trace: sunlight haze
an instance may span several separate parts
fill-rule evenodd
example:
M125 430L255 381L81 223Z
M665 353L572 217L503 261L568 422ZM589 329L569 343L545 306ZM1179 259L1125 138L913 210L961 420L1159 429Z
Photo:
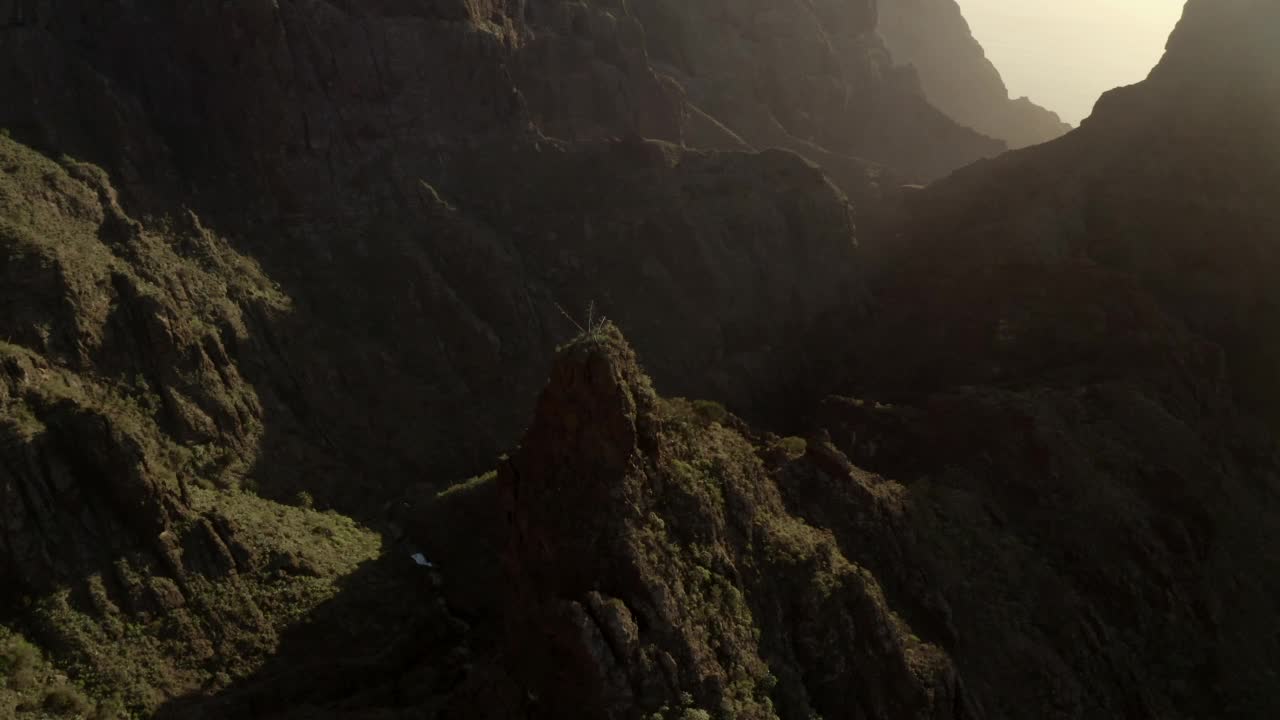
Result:
M973 32L1003 76L1013 98L1025 96L1059 114L1067 122L1076 125L1090 113L1098 97L1107 90L1143 80L1162 55L1166 40L1181 14L1183 0L1075 0L1067 4L1058 0L958 0Z

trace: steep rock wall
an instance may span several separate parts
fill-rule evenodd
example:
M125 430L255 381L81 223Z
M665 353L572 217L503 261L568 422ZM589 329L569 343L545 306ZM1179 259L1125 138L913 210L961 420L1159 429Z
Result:
M959 5L953 0L881 0L878 31L896 62L915 67L925 98L960 124L1006 142L1012 150L1053 140L1072 129L1055 114L1037 105L1027 98L1011 99L1001 76L973 35Z

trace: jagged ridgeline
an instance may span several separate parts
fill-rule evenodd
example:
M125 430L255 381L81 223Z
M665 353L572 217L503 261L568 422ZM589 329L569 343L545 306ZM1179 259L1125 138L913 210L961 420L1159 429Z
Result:
M1280 717L1280 552L1280 384L1275 337L1280 185L1280 15L1270 0L1193 0L1148 81L1108 94L1081 129L1041 146L993 157L1062 132L1049 113L1011 100L949 0L581 0L282 0L103 3L0 1L0 520L0 718L402 718L720 720L1242 719Z

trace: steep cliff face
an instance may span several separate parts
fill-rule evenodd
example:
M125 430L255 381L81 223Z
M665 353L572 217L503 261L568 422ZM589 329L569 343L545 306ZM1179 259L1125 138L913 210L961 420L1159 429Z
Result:
M929 105L907 75L896 72L875 30L875 6L868 2L810 5L783 0L760 0L723 13L713 3L504 1L354 4L342 2L220 4L191 0L163 8L139 7L109 12L65 4L16 3L2 9L7 40L0 78L24 97L4 110L0 122L32 142L100 162L131 189L166 172L203 196L200 203L328 215L352 202L363 207L376 193L351 193L352 185L399 175L436 182L447 174L449 158L465 138L521 135L535 125L547 135L572 141L630 134L715 148L784 147L880 162L916 178L930 178L1003 149L999 143L957 126ZM97 122L79 119L90 110Z
M646 30L627 3L604 0L569 2L562 0L534 0L512 14L521 29L519 49L513 63L514 80L527 101L532 119L542 132L557 138L586 140L608 138L625 133L678 143L685 138L688 120L683 87L657 72L650 62L646 46Z
M686 136L690 142L715 142L707 134L724 128L750 147L785 147L821 162L824 154L875 161L918 181L932 179L979 158L1002 152L1003 144L959 126L929 104L908 73L898 72L876 31L876 5L872 2L806 2L761 0L725 6L714 3L646 0L630 5L647 30L646 38L654 66L685 88L697 131Z
M1072 129L1055 114L1037 105L1027 98L1011 99L1002 78L972 34L960 7L955 0L880 0L878 31L896 62L914 66L926 99L960 124L1006 142L1012 150L1053 140Z

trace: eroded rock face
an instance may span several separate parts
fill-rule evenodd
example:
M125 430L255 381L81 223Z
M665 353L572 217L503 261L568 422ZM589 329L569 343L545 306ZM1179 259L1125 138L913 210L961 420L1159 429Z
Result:
M878 30L896 62L914 66L926 98L951 118L986 135L1005 141L1012 150L1053 140L1072 129L1055 114L1037 105L1027 98L1011 99L1000 75L972 34L956 0L880 0Z

